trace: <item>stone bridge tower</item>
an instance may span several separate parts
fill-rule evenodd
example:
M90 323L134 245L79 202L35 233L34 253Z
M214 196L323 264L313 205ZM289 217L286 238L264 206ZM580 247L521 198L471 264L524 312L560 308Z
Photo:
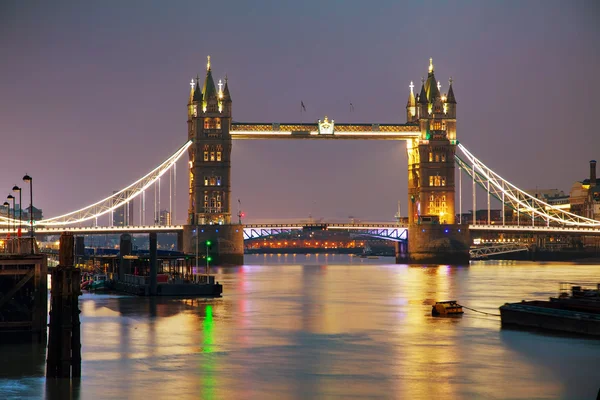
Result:
M200 79L192 80L188 106L188 138L194 142L189 149L189 200L187 224L184 228L183 251L187 253L195 253L197 240L199 251L206 255L205 241L210 240L212 244L210 249L214 254L213 258L218 263L241 263L243 258L243 233L241 225L231 225L231 158L232 140L230 134L232 111L232 102L226 77L224 83L220 80L215 84L212 74L211 64L209 55L206 68L206 75L202 86L200 86Z
M468 226L455 225L455 166L454 157L457 143L456 136L456 103L451 78L447 94L441 94L441 85L435 78L432 58L430 60L427 79L422 81L420 93L415 96L412 83L406 110L408 123L418 124L420 129L420 138L407 142L408 168L408 186L409 234L409 254L412 261L435 260L449 264L449 259L455 259L461 262L468 259Z
M412 91L412 83L407 108L407 122L418 124L421 132L420 138L408 142L408 185L409 223L416 223L436 221L442 224L455 224L455 209L454 205L455 193L455 166L454 157L456 146L456 104L451 79L447 95L440 92L441 86L435 77L433 64L431 58L428 73L427 80L423 80L420 92L416 97Z

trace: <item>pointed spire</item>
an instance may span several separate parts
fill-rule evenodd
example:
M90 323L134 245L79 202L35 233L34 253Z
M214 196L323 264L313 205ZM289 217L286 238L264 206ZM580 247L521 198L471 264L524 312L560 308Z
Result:
M190 84L190 91L189 102L191 103L193 100L195 84L195 81L192 77Z
M203 100L206 101L214 97L216 100L217 96L217 93L212 75L211 69L210 56L208 56L207 69L206 77L204 83L202 91L203 95Z
M414 85L412 81L411 81L409 86L410 90L409 96L408 98L407 107L411 107L416 106L416 102L413 90L414 89Z
M226 74L225 80L225 84L223 92L223 96L225 101L231 101L231 98L230 93L228 87L228 78Z
M430 62L428 70L428 76L425 85L426 99L427 97L428 102L433 103L436 98L440 96L440 92L438 88L438 83L435 78L434 72L434 68L432 58L430 58Z
M197 75L194 89L193 96L192 100L197 102L201 102L202 100L202 93L200 89L199 82L199 76Z
M426 91L425 86L424 80L422 77L421 82L422 80L422 85L419 96L419 103L422 104L426 104L428 103Z
M453 84L453 80L451 77L449 80L449 88L446 101L447 103L456 104L455 96L453 91L452 82Z

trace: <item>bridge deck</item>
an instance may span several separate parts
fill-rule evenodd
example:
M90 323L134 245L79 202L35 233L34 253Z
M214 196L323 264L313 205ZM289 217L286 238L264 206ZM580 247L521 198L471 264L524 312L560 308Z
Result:
M39 234L58 234L67 231L77 234L108 234L131 233L148 233L152 232L175 233L183 231L183 225L162 226L158 225L151 226L85 227L36 227L35 232ZM388 230L392 229L407 230L408 225L393 223L370 222L356 224L344 223L300 223L248 224L244 225L244 230L255 229L292 229L315 228L350 230L362 230L371 229ZM516 225L468 225L469 230L474 231L503 232L528 232L551 233L572 233L592 235L600 235L600 228L590 227L546 226ZM14 229L10 230L3 227L0 231L0 235L15 234ZM28 226L22 225L22 237L28 236Z

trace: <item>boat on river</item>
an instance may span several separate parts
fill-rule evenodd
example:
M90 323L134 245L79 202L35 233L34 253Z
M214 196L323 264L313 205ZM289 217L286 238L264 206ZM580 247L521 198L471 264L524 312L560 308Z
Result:
M108 288L108 279L107 275L103 274L98 274L93 276L93 278L89 284L87 285L87 289L90 290L96 291L107 290Z
M464 314L462 307L455 299L451 301L444 301L436 302L432 307L432 316L460 316Z
M600 337L600 284L596 284L596 288L587 289L578 284L562 283L558 297L552 297L547 301L522 301L518 303L507 303L500 307L501 322L503 326L512 326L556 331L588 335ZM564 288L570 285L570 292Z

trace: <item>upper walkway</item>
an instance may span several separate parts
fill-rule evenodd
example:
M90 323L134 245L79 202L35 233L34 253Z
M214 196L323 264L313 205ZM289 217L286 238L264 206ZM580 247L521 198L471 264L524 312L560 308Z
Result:
M388 140L405 140L418 138L420 133L419 125L413 124L374 124L364 123L360 124L336 123L332 121L323 121L319 123L249 123L235 122L231 124L230 134L233 139L353 139Z

